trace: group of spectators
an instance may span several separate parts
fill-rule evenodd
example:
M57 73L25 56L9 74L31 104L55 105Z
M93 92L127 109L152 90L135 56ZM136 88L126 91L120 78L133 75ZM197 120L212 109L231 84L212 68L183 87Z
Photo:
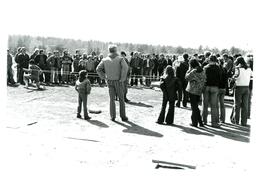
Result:
M184 54L181 62L176 65L175 64L171 67L167 67L166 74L161 81L160 87L163 92L163 97L162 110L156 123L163 124L165 116L165 110L167 102L169 102L169 108L165 122L172 125L174 116L174 95L178 93L176 106L180 107L181 100L185 108L189 99L191 104L192 113L191 117L192 123L191 125L197 127L198 125L202 127L208 123L207 119L208 115L208 105L210 105L211 111L211 125L214 127L218 127L226 121L226 114L224 100L224 95L229 95L230 87L232 85L232 89L234 93L234 104L232 112L230 116L231 122L235 124L240 124L243 126L247 126L247 119L250 118L250 114L252 91L252 86L253 56L248 54L246 60L242 55L238 54L234 56L229 56L226 54L220 55L216 55L209 52L206 52L204 56L197 57L197 54L191 57L187 54ZM202 115L200 112L198 106L202 99Z
M203 54L197 54L191 55L185 54L181 55L155 54L145 54L137 51L131 52L129 57L123 50L120 55L126 62L129 68L125 85L136 86L143 85L151 88L151 81L159 80L164 73L165 68L168 66L173 68L174 76L178 78L181 90L176 106L180 107L182 102L182 107L187 107L187 103L190 101L193 114L192 123L196 127L198 122L202 125L207 124L208 104L211 106L211 121L213 126L219 126L219 122L225 122L225 114L224 95L230 95L230 90L234 90L235 99L234 108L231 116L232 122L238 124L240 119L240 110L242 111L241 116L241 124L246 125L247 120L250 116L250 103L252 91L252 81L253 59L253 55L248 55L244 57L240 54L233 55L223 54L212 54L210 51ZM98 84L103 87L106 81L100 78L95 70L104 57L102 53L98 55L94 52L90 54L84 53L82 55L80 50L76 50L73 56L66 49L62 54L57 50L47 53L42 49L36 49L30 57L24 47L19 47L14 57L17 67L17 82L24 85L24 73L29 67L31 61L41 69L38 81L47 85L52 84L74 84L77 78L78 73L82 70L86 70L88 74L88 78L91 84ZM15 84L12 68L13 62L13 57L7 49L7 84ZM195 97L191 96L192 84L195 88L200 84L204 86L202 92ZM199 81L204 83L196 84L194 82L199 76L190 73L192 70L199 73L203 72L206 78ZM197 106L202 99L202 115ZM128 101L126 96L127 92L126 87L125 96L125 100Z

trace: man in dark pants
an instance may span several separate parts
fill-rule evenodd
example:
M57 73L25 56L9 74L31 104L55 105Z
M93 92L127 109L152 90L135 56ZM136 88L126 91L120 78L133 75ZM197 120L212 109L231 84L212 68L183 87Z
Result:
M18 81L20 84L25 85L23 78L24 74L23 68L28 69L29 63L29 56L26 52L26 48L24 47L21 48L21 53L17 56L16 60L17 66L18 70L17 68Z
M187 84L187 82L185 78L186 73L189 68L188 60L189 56L188 54L184 54L183 57L184 61L180 63L181 64L177 67L176 72L176 77L178 77L180 79L182 87L182 91L183 97L182 101L183 107L187 107L188 98L188 94L186 90ZM177 107L180 107L180 103L179 100L176 104Z
M110 45L109 48L109 55L100 62L96 70L98 74L101 79L106 79L108 84L110 100L110 111L111 121L115 121L116 116L115 97L117 95L119 99L120 115L122 121L128 121L128 119L126 116L125 110L124 93L124 87L123 85L127 77L128 66L124 59L117 54L117 49L116 45Z
M35 63L38 67L39 66L40 69L43 70L42 74L40 75L39 80L41 82L46 82L47 78L46 80L46 74L45 70L47 69L47 57L44 53L44 50L42 49L40 49L39 53L35 58Z

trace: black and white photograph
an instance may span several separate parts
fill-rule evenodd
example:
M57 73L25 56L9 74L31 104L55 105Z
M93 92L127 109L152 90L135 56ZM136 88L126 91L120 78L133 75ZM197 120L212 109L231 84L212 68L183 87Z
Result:
M10 0L1 3L2 32L1 37L1 98L0 135L0 177L16 176L156 176L253 176L255 160L255 138L256 102L253 81L255 77L254 67L255 47L255 3L251 0L90 0L69 0L65 1L55 0Z

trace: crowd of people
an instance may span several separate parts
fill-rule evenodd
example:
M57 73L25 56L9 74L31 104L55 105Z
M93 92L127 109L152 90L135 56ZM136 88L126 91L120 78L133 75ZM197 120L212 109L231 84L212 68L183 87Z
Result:
M234 107L230 117L232 122L243 126L247 126L247 119L250 118L250 114L252 91L252 81L253 59L252 55L243 56L238 54L232 56L227 54L214 54L210 52L199 54L190 55L186 53L182 55L156 54L147 54L135 51L130 53L129 56L123 51L118 54L116 47L109 49L110 55L106 57L101 54L98 55L94 52L89 54L76 50L74 56L64 49L63 54L56 50L47 53L42 49L35 49L32 55L28 55L25 47L19 47L13 58L9 50L7 50L7 84L13 85L18 83L28 87L29 81L35 82L37 87L40 89L40 84L50 85L51 84L75 84L80 72L84 73L82 77L87 78L91 84L97 84L100 86L108 85L110 91L111 103L112 107L110 111L111 118L115 120L115 114L113 98L120 100L120 111L122 120L126 120L124 105L123 101L128 103L127 92L127 86L136 87L141 86L148 87L152 87L152 81L160 81L160 87L163 92L163 100L161 112L157 121L160 124L173 124L174 118L174 107L180 107L182 102L182 107L187 107L187 103L190 102L192 113L191 118L192 122L191 126L203 126L208 123L207 119L208 115L208 105L210 105L211 111L211 125L214 127L219 127L221 122L226 122L224 95L234 95ZM125 62L127 69L124 77L122 74L122 85L117 84L116 81L122 72L116 69L120 63L110 63L115 58L121 62ZM17 75L16 83L13 77L13 61L16 63ZM169 109L167 115L165 116L166 103L169 102ZM198 106L202 101L202 114ZM116 91L121 89L123 93ZM80 113L81 111L81 100L80 102ZM108 74L108 79L104 76ZM85 113L85 117L90 117ZM80 114L78 110L78 118Z

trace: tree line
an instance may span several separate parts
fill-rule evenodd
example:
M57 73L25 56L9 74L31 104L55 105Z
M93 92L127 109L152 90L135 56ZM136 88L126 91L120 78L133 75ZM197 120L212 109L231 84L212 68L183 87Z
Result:
M84 52L89 54L93 51L95 51L97 55L101 53L105 55L107 54L108 45L113 43L111 42L105 42L94 40L85 41L81 40L68 39L64 38L48 37L39 37L41 36L36 37L28 35L9 35L8 40L8 48L14 53L16 52L18 47L26 47L28 53L33 53L34 49L37 48L52 52L55 50L62 52L67 48L71 53L75 53L75 50L78 49L83 53ZM168 54L177 54L179 55L184 53L193 54L198 53L200 54L206 51L210 51L214 53L221 53L219 54L227 53L233 55L239 53L243 55L248 52L242 49L233 46L229 49L210 48L207 46L203 46L201 45L197 48L185 48L181 46L177 46L175 47L173 46L159 45L139 44L127 43L115 43L120 49L125 51L129 53L133 51L136 51L144 53L152 53L161 54L159 53Z

